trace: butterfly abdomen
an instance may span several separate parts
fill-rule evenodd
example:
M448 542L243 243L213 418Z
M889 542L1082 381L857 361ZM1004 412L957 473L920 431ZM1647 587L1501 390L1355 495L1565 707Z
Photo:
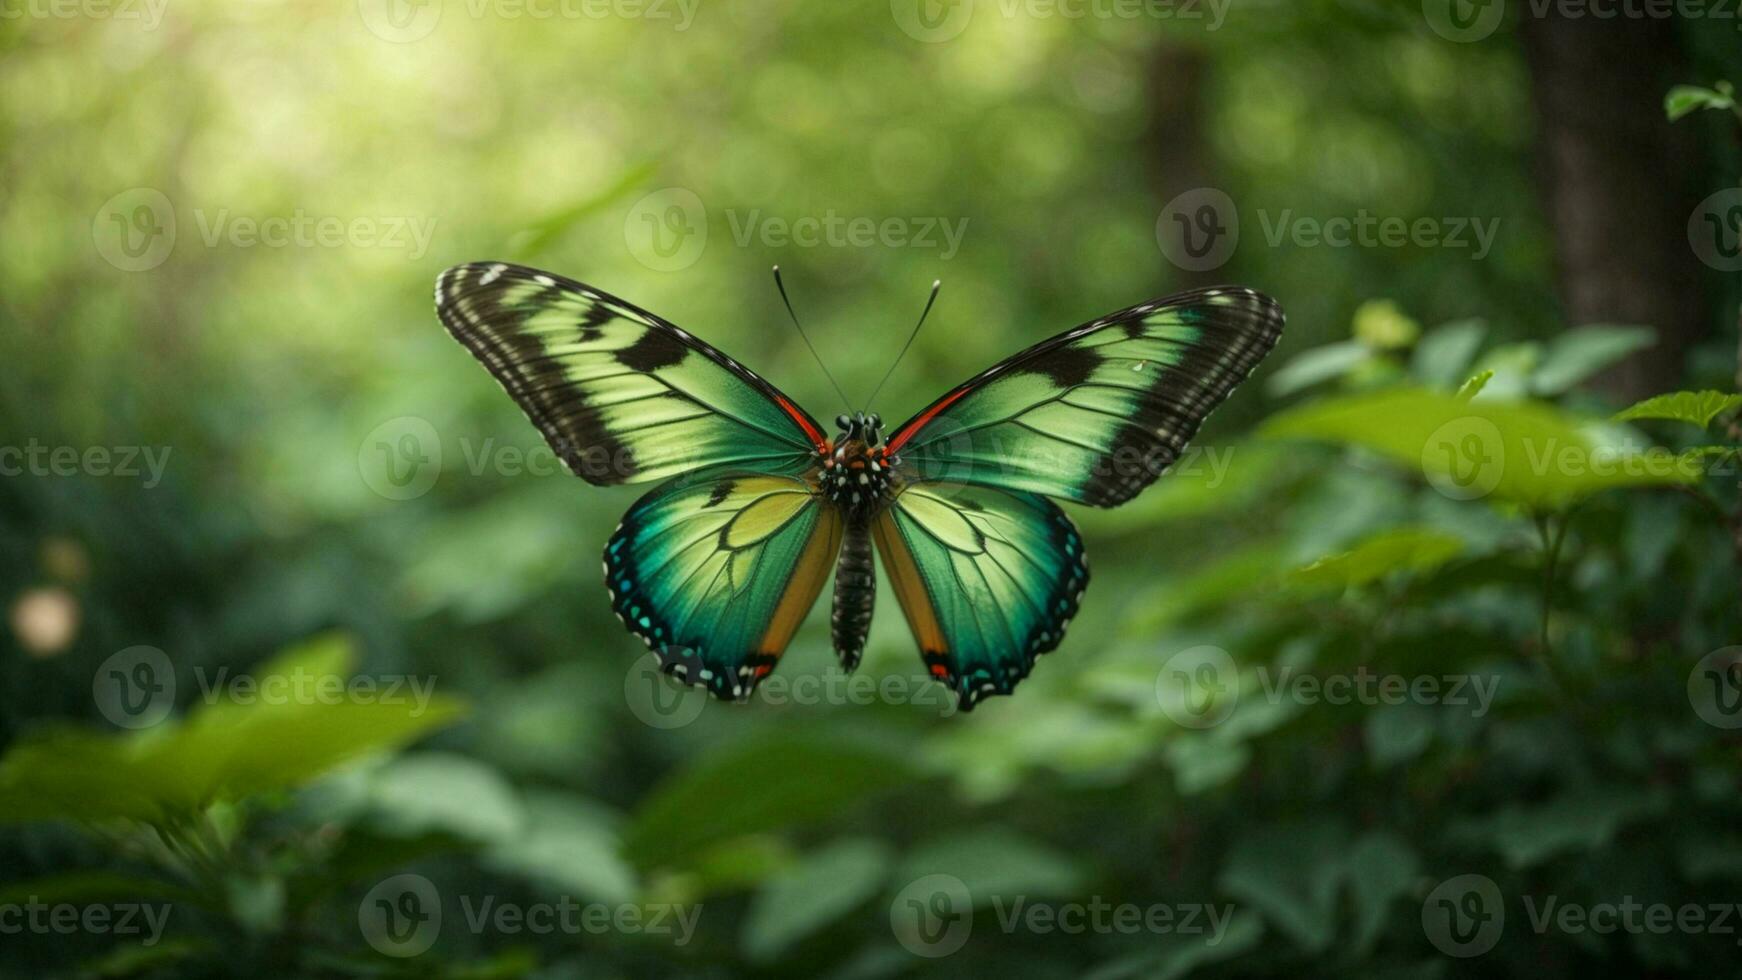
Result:
M836 571L832 618L832 634L834 646L844 669L849 672L855 669L862 655L873 612L875 596L875 577L872 542L868 521L856 518L847 520Z

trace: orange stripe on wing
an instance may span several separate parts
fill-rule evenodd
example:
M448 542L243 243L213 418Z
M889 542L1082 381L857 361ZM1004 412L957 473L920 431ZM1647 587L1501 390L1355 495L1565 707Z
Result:
M940 413L974 388L974 384L970 383L959 388L940 399L906 424L889 439L886 448L887 453L894 454L916 433Z
M892 509L886 509L873 523L873 535L893 589L922 654L938 656L948 653L948 646L938 619L912 554L896 525ZM947 676L947 669L941 675L942 665L934 663L931 671L938 676Z
M797 424L802 428L815 447L821 450L825 445L827 441L826 437L801 409L783 395L777 392L774 396L779 407Z
M843 521L838 509L825 503L813 504L821 507L818 522L796 564L784 591L757 646L758 653L774 657L781 655L820 594L841 544L843 533ZM758 680L774 666L770 663L758 668Z

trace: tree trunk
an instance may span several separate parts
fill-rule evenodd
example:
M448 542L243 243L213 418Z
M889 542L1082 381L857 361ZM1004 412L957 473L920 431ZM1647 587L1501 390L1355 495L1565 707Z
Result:
M1692 127L1670 125L1661 104L1668 87L1688 80L1675 22L1668 19L1564 18L1552 4L1540 17L1526 11L1521 26L1536 112L1539 177L1557 250L1559 290L1569 327L1597 322L1655 327L1659 344L1600 376L1595 384L1619 400L1631 400L1673 389L1683 377L1687 352L1712 327L1703 294L1702 269L1687 240L1687 220L1703 196L1698 186L1701 169Z

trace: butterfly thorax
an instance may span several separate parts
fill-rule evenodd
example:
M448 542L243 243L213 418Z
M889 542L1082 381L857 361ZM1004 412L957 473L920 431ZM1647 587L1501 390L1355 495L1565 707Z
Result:
M853 517L868 518L886 499L892 485L892 469L881 436L881 423L876 415L842 416L838 421L842 431L824 450L820 479L822 494Z

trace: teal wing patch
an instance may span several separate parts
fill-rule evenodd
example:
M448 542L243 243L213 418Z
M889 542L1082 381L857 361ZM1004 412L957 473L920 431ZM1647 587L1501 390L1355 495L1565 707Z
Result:
M956 690L963 711L988 695L1009 694L1029 673L1038 655L1057 648L1087 586L1089 575L1081 537L1069 518L1055 505L1039 495L969 485L945 488L922 485L908 485L873 523L873 535L890 582L932 676Z
M951 391L892 433L887 447L908 479L979 484L1032 492L1107 508L1133 498L1177 460L1204 420L1274 347L1285 321L1280 306L1268 296L1236 286L1192 291L1124 310L1060 334L1006 360Z
M773 668L823 587L840 547L843 523L839 510L805 480L764 474L724 473L675 480L650 492L633 506L605 548L604 567L614 612L657 656L665 672L725 699L744 699Z
M476 263L449 268L437 279L436 308L445 326L501 383L572 471L593 483L607 485L655 481L706 466L727 465L780 472L797 472L826 440L817 423L770 384L734 360L667 321L590 286L541 271L503 263Z

